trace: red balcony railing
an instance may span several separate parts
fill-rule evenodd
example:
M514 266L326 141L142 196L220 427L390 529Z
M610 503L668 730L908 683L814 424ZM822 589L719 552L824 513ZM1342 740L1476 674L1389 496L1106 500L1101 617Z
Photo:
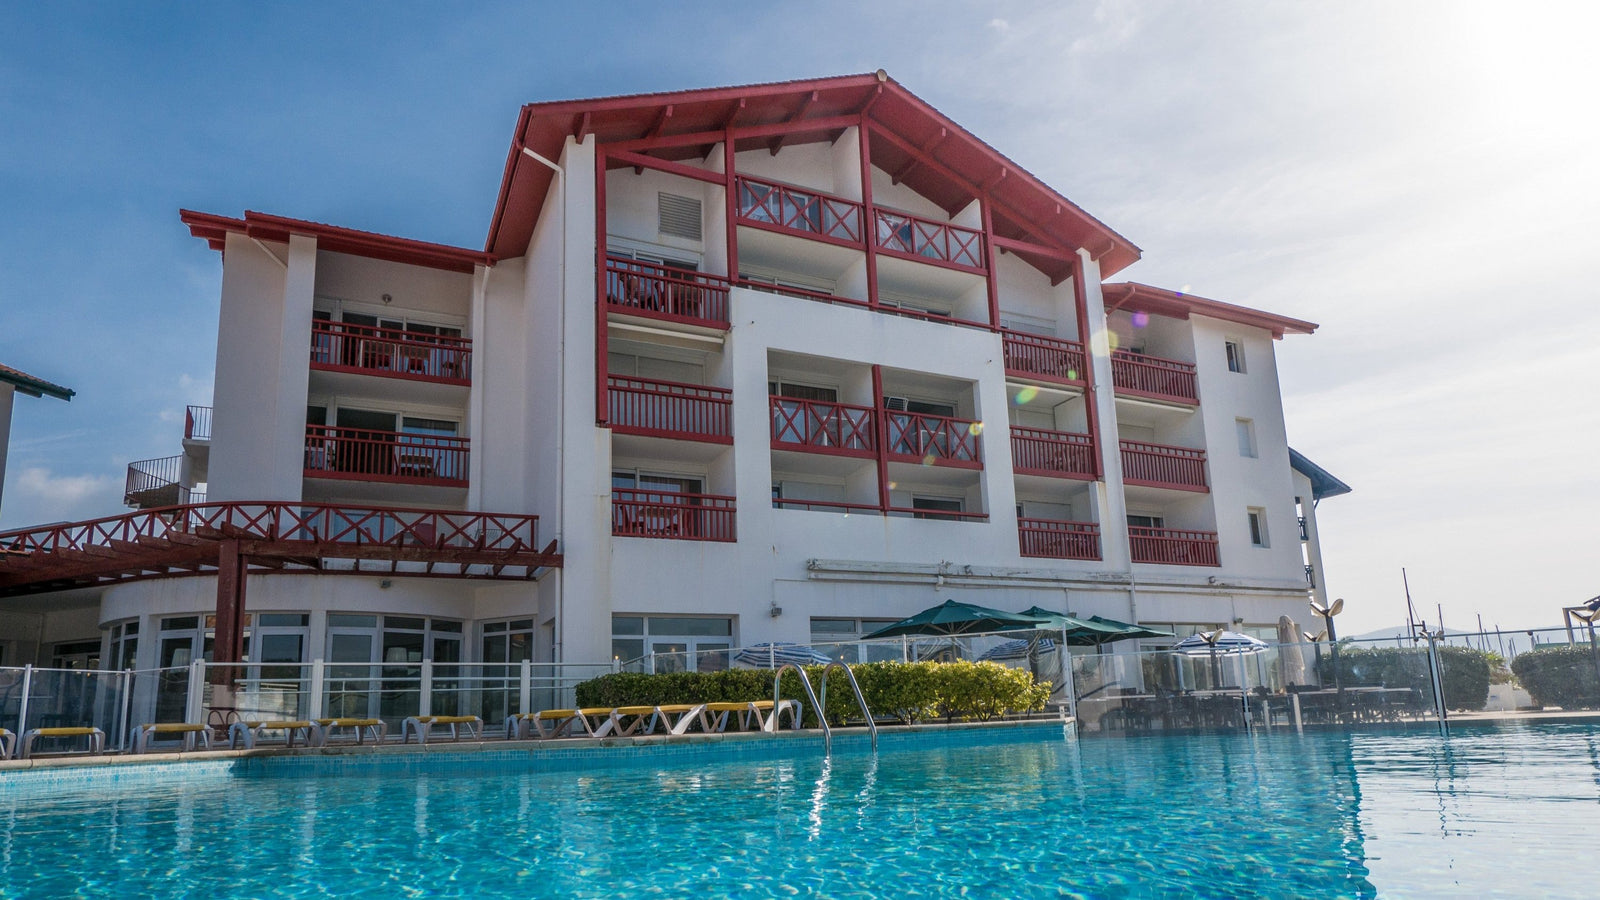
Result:
M877 248L882 252L923 261L931 261L982 273L985 269L983 241L981 232L955 225L933 221L909 214L879 208L874 210L876 221L875 238Z
M352 372L463 385L470 383L471 341L467 338L419 333L396 329L348 323L317 320L312 322L310 365L315 369Z
M731 443L731 391L715 387L612 375L608 377L609 419L613 431L650 436Z
M873 409L836 403L771 396L769 400L771 415L771 438L774 449L791 449L868 458L873 457L877 446Z
M892 460L981 469L981 423L929 414L885 410L888 438L887 457Z
M464 487L468 477L468 439L460 437L385 431L331 426L307 425L304 469L307 477L362 480Z
M1012 331L1002 331L1005 366L1007 373L1028 378L1073 384L1081 384L1087 381L1087 371L1083 345L1078 342Z
M1131 561L1139 563L1204 566L1220 566L1216 532L1209 532L1129 526Z
M1021 474L1093 479L1097 476L1093 439L1090 435L1011 426L1011 441L1014 472Z
M736 539L734 498L726 496L614 488L612 492L613 502L613 534L620 536L709 541L732 541Z
M1020 550L1021 556L1063 559L1096 560L1101 559L1098 526L1092 523L1088 523L1026 518L1018 518Z
M1121 440L1120 445L1124 480L1127 484L1195 491L1208 490L1205 472L1205 451L1127 440Z
M728 329L728 281L724 277L667 267L611 256L607 261L606 300L613 311L688 324Z
M187 407L184 440L207 441L211 440L211 430L212 408L192 405Z
M1117 392L1191 404L1198 403L1194 364L1123 351L1115 351L1110 355L1114 385Z
M738 180L738 216L740 223L777 231L790 232L858 247L864 243L862 224L862 204L800 188L739 176Z

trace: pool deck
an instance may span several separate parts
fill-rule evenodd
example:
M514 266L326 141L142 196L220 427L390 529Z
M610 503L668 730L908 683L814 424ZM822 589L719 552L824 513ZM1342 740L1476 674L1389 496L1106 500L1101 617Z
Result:
M344 741L320 747L257 746L253 749L224 749L185 751L173 749L154 749L142 755L110 750L103 754L69 753L0 761L0 786L7 773L36 770L159 765L185 762L238 760L259 758L373 757L430 754L469 754L509 750L526 751L535 755L624 748L672 750L747 745L775 741L799 741L821 745L824 733L818 729L782 729L777 734L755 731L591 738L579 737L516 740L492 737L472 740L432 739L428 744L404 743L391 739L380 743ZM916 734L938 734L947 735L1068 724L1071 719L1053 714L978 722L924 723L913 725L878 725L881 740ZM834 728L833 740L865 744L870 733L863 727Z

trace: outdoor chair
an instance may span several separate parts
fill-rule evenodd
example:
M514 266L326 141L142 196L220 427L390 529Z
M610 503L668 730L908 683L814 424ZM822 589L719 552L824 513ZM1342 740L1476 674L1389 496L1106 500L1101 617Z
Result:
M41 737L87 737L88 753L96 754L104 752L104 733L98 727L52 727L31 729L23 733L19 758L29 760L34 742Z
M335 736L337 731L347 729L352 730L357 744L362 744L368 736L376 743L381 743L387 735L388 724L381 719L373 718L325 718L316 720L318 725L323 729L322 743L326 744L329 739Z
M435 727L449 727L451 740L459 740L463 730L469 738L481 739L483 723L479 716L408 716L402 723L402 743L408 743L411 735L415 734L422 745L427 743Z
M212 749L212 745L210 729L206 725L197 723L149 723L134 726L130 738L131 752L135 754L147 753L151 739L159 735L180 735L182 740L182 749L187 752L196 749L197 744L203 743L206 750Z
M7 760L11 758L15 750L16 736L13 732L0 727L0 760Z
M242 746L245 750L253 749L262 732L283 731L285 736L286 746L292 748L296 737L301 737L306 747L318 747L323 744L324 734L321 726L317 721L303 720L286 720L282 721L235 721L229 727L229 745L232 749Z

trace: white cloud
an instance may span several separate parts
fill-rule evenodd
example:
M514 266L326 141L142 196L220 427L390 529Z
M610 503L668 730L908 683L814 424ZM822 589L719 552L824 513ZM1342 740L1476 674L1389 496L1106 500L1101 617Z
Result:
M26 467L7 474L7 484L0 500L3 505L0 515L5 530L47 523L91 519L125 512L121 505L123 478L111 475L57 474L45 467Z
M1006 19L1000 18L993 18L987 23L987 27L1001 34L1007 33L1010 29L1010 24Z

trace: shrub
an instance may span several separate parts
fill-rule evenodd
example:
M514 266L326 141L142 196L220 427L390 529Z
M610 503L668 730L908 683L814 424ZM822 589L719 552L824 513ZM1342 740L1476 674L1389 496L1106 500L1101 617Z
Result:
M1031 712L1042 708L1050 693L1050 682L1035 682L1030 672L987 662L919 663L878 662L851 666L867 704L876 716L890 716L908 725L934 717L987 720L1009 712ZM738 702L772 698L772 672L758 669L732 669L713 673L683 672L655 674L613 673L580 683L576 688L576 703L581 707L607 707L685 703ZM833 724L864 717L845 678L833 675L825 701L827 718ZM799 679L792 673L785 673L780 692L782 699L805 699ZM805 671L814 688L820 690L823 666L808 666ZM806 703L803 723L815 727L815 711Z
M1568 709L1600 706L1600 676L1597 672L1592 649L1586 646L1549 646L1522 653L1512 660L1511 669L1521 683L1528 691L1537 706L1557 706Z
M1411 687L1427 698L1433 696L1426 647L1407 648L1393 647L1361 648L1340 644L1337 651L1339 681L1345 686L1379 684L1391 687ZM1483 651L1463 647L1441 646L1436 649L1439 656L1446 708L1460 710L1480 710L1486 705L1490 676L1490 660ZM1334 684L1334 651L1330 648L1322 655L1320 675L1323 685Z

